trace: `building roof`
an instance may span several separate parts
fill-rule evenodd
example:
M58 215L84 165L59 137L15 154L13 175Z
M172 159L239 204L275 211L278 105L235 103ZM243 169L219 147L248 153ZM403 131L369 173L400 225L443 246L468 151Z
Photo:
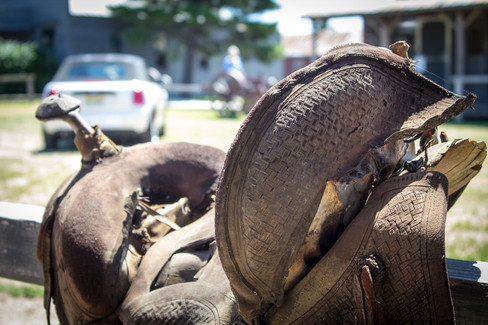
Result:
M319 18L340 17L360 15L364 16L369 15L392 15L410 13L431 13L443 11L452 11L460 9L467 9L481 7L488 7L488 0L371 0L367 1L347 0L336 2L333 6L329 6L319 9L312 13L304 16L307 18Z
M285 57L312 57L312 35L302 35L300 36L281 36L281 42L285 48ZM355 34L349 33L338 33L327 30L323 30L318 34L317 41L317 53L324 53L338 45L362 41Z
M94 1L80 0L68 0L70 14L74 16L102 17L109 17L111 13L109 6L115 6L125 4L129 2L129 0L98 0Z

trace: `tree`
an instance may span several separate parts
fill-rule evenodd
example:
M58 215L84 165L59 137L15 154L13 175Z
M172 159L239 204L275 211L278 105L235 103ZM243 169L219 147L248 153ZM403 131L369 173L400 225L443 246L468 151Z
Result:
M129 41L146 42L153 42L160 33L164 32L168 38L174 38L186 46L185 61L184 82L191 82L194 58L197 52L206 56L210 56L223 51L229 44L234 44L241 48L241 55L245 59L251 56L255 56L262 61L269 62L282 56L281 45L268 42L270 36L277 33L276 23L270 24L262 23L252 19L258 14L268 10L277 9L278 5L273 0L144 0L137 2L138 6L128 4L111 8L113 17L130 24L123 32L124 37ZM215 37L218 32L219 38Z

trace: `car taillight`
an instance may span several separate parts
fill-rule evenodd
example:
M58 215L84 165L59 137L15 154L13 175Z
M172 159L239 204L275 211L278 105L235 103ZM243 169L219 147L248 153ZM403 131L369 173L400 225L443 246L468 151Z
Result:
M140 104L138 105L144 104L144 95L142 90L134 90L133 93L133 103L136 104Z
M51 89L48 95L48 96L57 94L60 92L56 89Z

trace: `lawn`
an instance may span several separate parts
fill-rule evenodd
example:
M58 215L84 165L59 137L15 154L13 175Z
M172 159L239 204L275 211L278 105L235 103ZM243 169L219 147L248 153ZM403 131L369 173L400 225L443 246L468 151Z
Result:
M79 155L73 147L62 150L48 152L44 151L40 134L40 124L33 116L39 101L5 101L0 103L0 201L5 201L45 205L50 195L62 180L79 168ZM488 260L488 168L484 167L479 174L469 185L461 197L448 214L446 229L446 249L448 257L470 260ZM215 112L207 110L169 110L166 133L162 138L163 142L184 141L215 146L223 150L227 150L244 119L243 115L233 118L219 118ZM476 140L482 140L488 143L488 122L466 122L458 123L450 122L439 128L445 131L451 139L467 137Z
M169 109L167 115L167 128L162 140L167 142L182 141L208 145L212 145L226 151L234 138L237 131L245 116L241 114L236 118L220 118L216 112L209 110L175 110ZM0 101L0 131L9 131L19 133L29 133L36 137L40 136L41 126L40 122L35 119L34 115L39 101Z
M165 135L162 138L163 141L173 142L178 141L183 141L201 144L214 146L223 150L227 151L235 136L245 116L240 114L237 118L220 118L215 111L207 110L169 110L168 115L168 124Z
M476 177L472 180L456 203L448 213L446 229L446 255L453 258L469 260L477 260L488 261L488 164L485 160L484 166ZM473 140L481 140L488 144L488 122L475 122L456 123L451 122L444 125L440 128L447 133L450 139L467 137Z
M0 131L26 132L35 134L39 134L40 129L40 123L36 120L34 116L36 108L39 103L37 100L29 101L31 100L19 101L0 101Z

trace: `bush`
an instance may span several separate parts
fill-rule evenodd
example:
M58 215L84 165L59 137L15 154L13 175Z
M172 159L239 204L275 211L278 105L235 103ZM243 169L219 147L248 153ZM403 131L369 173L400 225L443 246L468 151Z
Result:
M37 46L33 43L22 43L17 41L0 39L0 62L3 62L0 66L0 74L24 73L32 71L33 64L36 59L36 52ZM14 84L2 84L0 86L0 93L12 93L23 92L25 85L16 83Z
M37 48L36 44L32 43L23 43L11 40L4 40L0 38L0 62L2 62L2 65L0 65L0 74L9 73L14 73L29 72L37 56L36 52Z
M40 92L45 83L49 81L55 73L57 67L57 63L53 51L47 48L39 47L33 42L21 42L13 40L7 40L0 38L0 74L27 73L36 73L36 79L35 88L36 92ZM25 85L22 83L0 83L0 93L25 93Z

